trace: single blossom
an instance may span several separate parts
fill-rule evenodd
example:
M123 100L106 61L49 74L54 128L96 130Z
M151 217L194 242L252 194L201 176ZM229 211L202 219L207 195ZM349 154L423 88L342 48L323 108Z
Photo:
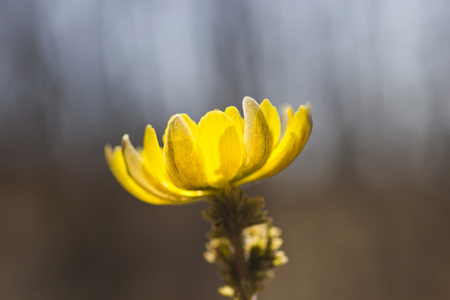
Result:
M243 100L244 119L242 118L237 108L231 105L224 112L216 110L206 113L197 125L187 114L177 114L171 117L163 137L164 147L160 147L155 131L151 125L147 125L142 150L136 150L131 143L127 134L123 136L122 145L113 148L109 144L105 148L106 159L113 174L126 190L139 199L152 204L185 204L222 191L226 186L239 186L246 183L270 177L278 173L289 165L297 156L306 144L312 128L311 104L301 105L295 114L291 106L287 106L282 109L281 122L276 108L266 98L260 105L252 98L246 96Z

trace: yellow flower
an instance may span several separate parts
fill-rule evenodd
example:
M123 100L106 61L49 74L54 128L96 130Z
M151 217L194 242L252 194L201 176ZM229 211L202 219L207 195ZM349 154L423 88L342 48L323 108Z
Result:
M289 165L305 146L312 128L311 107L310 103L300 106L295 115L291 106L286 106L282 111L283 131L277 109L266 99L259 105L253 98L245 97L243 101L244 118L242 118L237 108L233 106L226 108L225 112L214 110L202 117L198 125L185 114L177 114L171 117L163 137L164 147L160 147L155 131L151 125L147 125L142 150L136 150L130 142L128 135L124 135L121 147L117 146L113 149L108 144L105 148L106 159L113 174L126 190L139 199L152 204L183 204L197 200L201 197L216 193L228 186L238 186L248 182L259 180L275 175Z

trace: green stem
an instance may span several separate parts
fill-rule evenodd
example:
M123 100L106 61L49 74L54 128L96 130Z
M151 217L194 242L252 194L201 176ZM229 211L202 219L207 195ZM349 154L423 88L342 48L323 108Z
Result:
M209 235L211 240L207 243L205 257L207 261L221 265L220 273L225 280L225 286L221 288L220 294L231 297L235 300L256 300L256 293L264 289L264 281L271 276L270 270L276 266L276 262L279 258L278 248L272 248L272 238L278 238L277 233L270 233L270 219L266 216L267 212L263 210L264 202L263 197L247 197L237 188L227 187L222 194L217 194L206 200L211 204L209 208L203 212L204 217L212 222L213 228ZM262 226L246 232L256 225ZM247 234L250 240L245 240Z
M252 300L252 294L249 288L250 284L248 277L248 265L247 261L245 257L243 245L243 235L242 230L237 229L237 226L232 226L234 227L230 235L229 239L234 251L234 261L236 273L236 285L240 292L241 299L236 300Z

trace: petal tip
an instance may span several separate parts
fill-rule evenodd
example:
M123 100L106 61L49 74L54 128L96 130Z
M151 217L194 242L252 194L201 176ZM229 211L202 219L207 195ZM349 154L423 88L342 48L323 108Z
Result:
M106 144L104 148L104 152L106 160L109 161L112 156L113 152L112 146L110 144Z
M122 143L129 142L130 141L129 136L130 135L127 134L123 135L122 139Z
M310 101L309 100L306 104L306 106L305 106L308 113L309 114L311 114L312 106Z
M145 149L145 144L149 142L147 141L151 135L155 135L156 137L156 133L155 130L152 126L148 124L145 129L144 140L143 145L144 143L144 147Z
M170 128L170 125L177 123L182 122L187 124L185 120L181 114L177 114L173 116L173 118L170 123L169 126Z
M134 151L134 147L131 142L128 134L125 134L122 138L122 147L124 154L130 150L133 149Z
M251 97L247 96L246 95L243 99L243 105L244 107L252 103L256 103L257 104L256 100Z
M311 115L312 107L311 102L308 101L306 104L305 109L306 107L307 116L310 123L312 124L312 113Z
M285 104L282 104L280 108L281 110L281 111L285 112L292 111L293 109L291 105L287 103L283 103Z
M262 102L260 106L264 104L262 103L267 103L271 105L272 105L269 99L265 98Z

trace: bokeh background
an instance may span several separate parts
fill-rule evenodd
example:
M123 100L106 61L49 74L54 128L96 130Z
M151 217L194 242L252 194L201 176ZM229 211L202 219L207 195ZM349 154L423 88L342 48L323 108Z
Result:
M161 137L170 115L183 112L198 121L208 110L234 105L240 108L243 96L251 96L260 101L268 97L277 107L287 102L295 106L312 101L314 124L312 135L304 151L288 169L272 179L245 187L249 195L264 195L271 215L283 230L284 248L291 261L279 270L260 299L450 299L450 6L448 1L391 0L295 1L119 1L58 1L50 0L20 1L0 1L0 299L221 299L216 290L222 283L215 266L207 264L202 256L210 225L200 217L206 203L174 207L148 205L133 198L118 185L107 168L103 155L104 144L119 144L123 134L128 132L134 145L141 145L145 125L151 123Z

